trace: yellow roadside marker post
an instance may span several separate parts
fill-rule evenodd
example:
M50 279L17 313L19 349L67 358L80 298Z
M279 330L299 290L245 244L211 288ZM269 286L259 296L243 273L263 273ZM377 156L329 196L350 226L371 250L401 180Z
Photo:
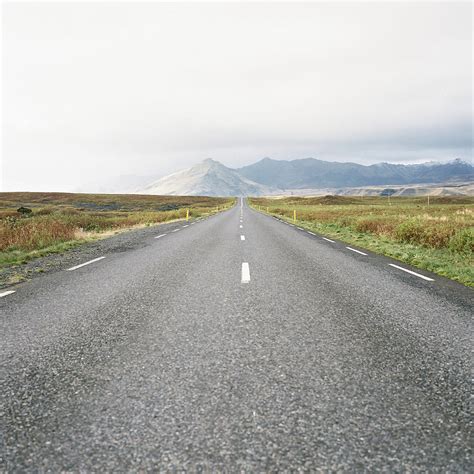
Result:
M293 216L293 220L295 224L296 222L296 210L294 210Z
M186 212L186 221L190 220L189 219L189 209L187 209Z
M267 213L269 213L269 207L267 207L266 210Z

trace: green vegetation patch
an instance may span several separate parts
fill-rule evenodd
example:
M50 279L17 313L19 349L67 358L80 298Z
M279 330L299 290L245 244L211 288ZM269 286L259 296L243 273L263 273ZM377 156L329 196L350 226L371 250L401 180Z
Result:
M357 245L377 253L386 255L419 268L425 269L460 282L468 286L474 287L474 197L430 197L429 206L426 198L398 198L363 197L325 196L312 198L294 197L276 199L256 198L250 200L251 205L261 210L291 221L295 210L298 225L326 236L336 238L350 244Z

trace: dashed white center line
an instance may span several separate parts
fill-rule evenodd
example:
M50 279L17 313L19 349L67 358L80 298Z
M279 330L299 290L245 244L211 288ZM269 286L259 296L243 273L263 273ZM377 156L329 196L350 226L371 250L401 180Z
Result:
M181 230L182 229L178 228L172 231L173 232L177 232Z
M0 293L0 298L7 296L16 292L12 290L8 290L10 291L7 291Z
M405 268L399 266L394 264L388 264L391 266L398 269L408 273L414 275L427 281L434 281L434 279L430 278L415 272Z
M336 242L332 240L324 237L322 237L323 239L329 242L334 243Z
M356 249L349 247L345 247L348 249L352 251L362 255L367 256L367 254Z
M166 235L168 234L165 233L163 234L162 234L155 236L155 239L158 239L165 236Z
M245 240L245 236L243 235L241 235L241 240L244 241Z
M241 228L243 228L243 225L238 226Z
M105 256L102 256L84 263L67 269L67 271L72 271L85 266L96 262L101 260L105 258Z
M242 265L242 271L241 282L244 283L248 283L250 280L250 276L249 265L247 262L243 262Z

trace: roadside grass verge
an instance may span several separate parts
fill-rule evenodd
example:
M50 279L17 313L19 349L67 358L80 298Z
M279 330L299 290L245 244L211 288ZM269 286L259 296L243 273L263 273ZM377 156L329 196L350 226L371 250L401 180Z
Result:
M431 198L429 207L426 202L426 198L392 198L389 205L386 198L349 198L338 196L328 196L319 198L290 198L270 199L258 198L250 199L250 204L260 210L292 222L295 209L298 225L314 232L391 257L400 261L438 274L459 282L467 286L474 287L474 198L466 197Z
M185 219L188 211L191 219L216 213L233 206L234 200L226 198L123 195L97 195L58 193L0 193L0 268L22 264L32 259L54 253L61 253L86 242L138 227L152 226L162 223Z

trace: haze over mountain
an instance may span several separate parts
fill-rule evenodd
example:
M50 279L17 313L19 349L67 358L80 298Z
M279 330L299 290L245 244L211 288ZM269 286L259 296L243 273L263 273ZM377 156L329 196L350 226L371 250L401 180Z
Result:
M381 185L401 185L431 183L464 182L473 180L473 165L457 159L447 163L429 163L413 165L399 165L384 163L367 166L354 163L329 162L311 158L288 161L282 161L265 158L256 163L236 170L229 168L214 160L208 159L190 168L171 174L156 181L137 192L148 194L229 196L238 196L279 194L289 190L328 188L339 188Z
M275 190L261 184L256 183L239 174L237 171L227 167L217 161L211 159L207 159L202 162L192 167L172 174L162 178L152 183L143 189L141 193L146 194L169 195L196 195L219 196L240 196L269 194L275 191Z

